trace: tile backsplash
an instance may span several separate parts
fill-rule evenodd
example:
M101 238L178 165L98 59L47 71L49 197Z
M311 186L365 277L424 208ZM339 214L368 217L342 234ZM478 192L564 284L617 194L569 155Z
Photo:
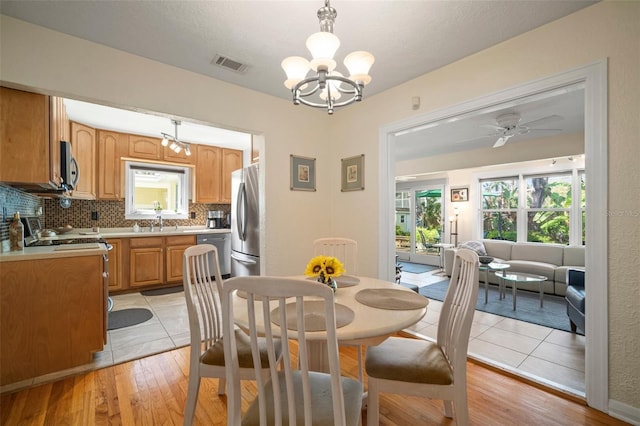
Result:
M0 183L0 207L2 208L3 218L0 225L0 241L9 240L9 225L12 220L14 212L20 212L21 217L30 216L37 216L42 211L40 218L43 228L52 228L64 226L68 224L76 228L87 228L96 227L107 228L132 227L136 221L125 219L125 208L124 201L95 200L72 200L70 208L61 207L58 198L40 198ZM178 220L169 219L165 221L165 226L189 226L206 225L207 210L223 210L227 215L230 211L230 204L196 204L190 203L189 211L196 214L194 219ZM98 220L92 220L92 215L94 211L98 212ZM137 221L140 226L148 226L148 221Z

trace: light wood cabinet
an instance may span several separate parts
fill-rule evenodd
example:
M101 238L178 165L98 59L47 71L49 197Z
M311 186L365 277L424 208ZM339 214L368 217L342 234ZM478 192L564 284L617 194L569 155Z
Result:
M222 153L221 182L221 190L222 194L221 199L221 203L231 203L231 173L236 170L242 168L243 164L243 155L242 151L229 149L222 149Z
M70 125L63 98L57 97L50 97L50 147L51 151L50 156L50 168L52 176L61 176L60 147L60 141L70 141Z
M196 236L143 237L128 238L129 252L129 275L128 286L123 284L116 290L125 290L129 288L146 287L164 284L182 282L183 274L183 255L186 248L196 244Z
M116 200L123 199L125 195L122 157L128 155L129 149L129 135L110 131L98 130L97 183L97 198L105 200Z
M197 150L196 175L196 203L220 203L221 195L220 177L221 173L221 148L213 146L203 145L198 145Z
M223 204L231 202L231 172L242 167L242 151L223 148L205 145L198 145L198 149L196 167L196 202L201 203L221 203Z
M24 184L24 188L32 186L46 188L58 187L60 183L60 168L59 141L54 141L50 138L51 102L49 96L0 87L0 181L13 184Z
M196 244L195 236L170 236L166 238L166 279L167 283L174 282L182 282L183 278L183 259L184 251L189 247Z
M2 262L0 270L0 333L2 340L0 347L0 386L89 363L93 360L93 353L103 349L106 326L105 318L106 290L102 277L103 267L103 255L93 255L47 259Z
M163 160L163 150L166 148L161 145L161 139L153 138L137 135L129 135L129 157L153 160Z
M132 238L130 241L129 260L130 264L129 283L129 287L138 287L164 283L164 250L162 237L141 237L139 238Z
M95 149L96 130L88 126L75 122L71 122L71 144L73 153L75 158L78 163L79 173L79 179L77 184L72 193L72 198L87 199L96 199L96 191L95 162L96 160Z
M122 271L123 261L122 256L123 248L121 239L109 239L108 242L113 248L108 252L109 266L109 274L108 287L110 292L120 290L123 284L122 277Z

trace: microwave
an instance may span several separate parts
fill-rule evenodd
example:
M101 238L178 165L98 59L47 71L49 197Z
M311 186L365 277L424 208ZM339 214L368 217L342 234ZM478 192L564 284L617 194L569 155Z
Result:
M79 170L78 163L73 156L70 142L64 141L60 141L61 174L62 182L62 187L67 190L71 190L77 187L80 175Z

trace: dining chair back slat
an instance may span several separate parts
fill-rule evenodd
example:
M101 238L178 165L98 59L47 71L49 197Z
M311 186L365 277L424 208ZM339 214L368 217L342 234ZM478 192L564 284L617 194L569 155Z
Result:
M266 425L277 424L303 425L320 424L353 425L358 423L360 412L360 404L353 404L353 400L362 401L362 385L357 381L341 377L337 337L333 291L327 286L306 280L258 276L234 277L226 281L223 290L223 311L224 333L229 333L234 327L237 318L246 318L255 365L259 362L260 343L257 336L264 336L269 360L276 357L274 342L278 341L282 344L283 361L278 371L275 363L270 362L270 378L257 377L258 395L243 416L241 408L239 366L236 343L232 340L224 340L224 345L228 383L228 425L239 425L243 423ZM308 337L317 339L320 332L325 333L327 355L329 362L329 374L309 371ZM305 304L309 301L322 301L323 309L310 312ZM314 326L312 331L307 330L307 321L313 321ZM349 396L350 406L345 406L345 395ZM239 304L234 304L234 299L240 294ZM295 346L299 349L296 355Z

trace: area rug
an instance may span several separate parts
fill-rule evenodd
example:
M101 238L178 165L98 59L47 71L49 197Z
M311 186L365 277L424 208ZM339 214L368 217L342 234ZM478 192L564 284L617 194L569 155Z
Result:
M143 308L129 308L110 312L109 311L108 320L108 330L113 330L128 327L146 322L153 317L153 313L149 309Z
M177 286L163 288L155 289L141 291L140 293L145 296L155 296L176 293L181 292L183 291L183 287L184 286L181 285Z
M402 272L414 273L416 274L428 272L438 269L438 267L429 265L415 263L407 262L398 262L398 264L402 266Z
M545 294L543 309L539 305L539 293L522 290L517 291L517 310L513 311L512 296L512 290L508 287L505 299L499 300L498 286L490 285L488 301L485 305L484 285L482 282L479 289L476 309L482 311L547 327L565 331L570 331L569 319L566 313L566 303L564 297ZM448 287L449 279L434 284L421 287L419 293L429 298L443 301Z

